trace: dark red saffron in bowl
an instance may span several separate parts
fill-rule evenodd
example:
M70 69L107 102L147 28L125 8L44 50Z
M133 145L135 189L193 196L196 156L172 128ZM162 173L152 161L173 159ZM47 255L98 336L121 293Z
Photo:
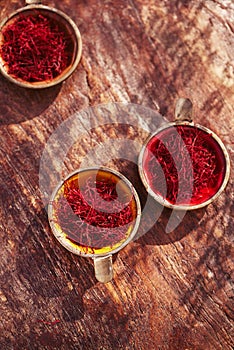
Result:
M27 82L41 82L51 80L57 77L68 67L72 60L73 46L72 41L64 25L63 25L53 18L35 10L27 14L20 14L12 19L3 27L2 31L1 46L0 50L1 58L8 74L17 79Z
M195 206L205 202L214 196L220 188L224 180L226 169L226 163L224 153L221 147L212 134L198 127L191 125L178 125L171 126L162 130L151 138L147 144L142 159L142 166L144 177L150 188L154 193L171 204Z
M74 246L84 253L96 254L107 253L121 245L130 235L134 227L137 214L137 205L132 191L126 183L115 174L101 170L87 170L76 174L67 179L60 188L51 203L52 207L52 225L62 239L65 244Z

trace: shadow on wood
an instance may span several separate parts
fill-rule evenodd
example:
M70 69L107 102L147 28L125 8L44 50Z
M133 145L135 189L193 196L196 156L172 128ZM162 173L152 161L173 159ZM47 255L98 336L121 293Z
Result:
M83 317L84 312L82 295L90 288L95 285L96 281L94 275L93 266L89 260L73 255L64 248L54 239L53 235L50 231L45 232L42 226L38 224L38 217L27 229L22 238L17 256L17 274L19 279L24 287L31 296L38 312L38 318L44 319L44 315L40 315L40 301L47 299L49 304L49 299L53 298L55 307L59 307L63 312L63 319L68 322L73 322ZM13 296L9 291L9 276L6 276L5 287L5 292L10 300ZM43 223L48 219L44 210L39 216ZM12 298L12 305L17 311L18 307ZM36 235L31 229L37 227ZM50 312L56 311L52 309Z
M0 100L5 102L1 103L0 110L0 125L16 124L28 120L32 119L45 111L50 105L54 100L58 94L61 88L61 84L55 87L39 90L28 89L16 86L12 83L7 81L7 79L0 75Z

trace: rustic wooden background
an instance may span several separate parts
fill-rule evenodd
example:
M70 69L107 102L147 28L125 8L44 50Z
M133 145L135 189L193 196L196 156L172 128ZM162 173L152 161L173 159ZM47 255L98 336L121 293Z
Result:
M178 97L189 97L195 105L196 121L210 128L220 136L227 148L233 164L234 101L234 5L232 0L174 0L166 1L144 0L106 1L47 0L45 4L56 7L70 15L79 27L83 40L83 52L82 59L75 73L62 85L45 90L33 91L19 88L0 76L0 244L1 248L0 269L0 350L56 349L100 349L212 350L230 350L234 348L233 234L234 230L233 178L219 198L206 208L187 213L180 224L173 232L166 234L165 230L171 211L164 209L156 223L147 232L118 253L114 260L114 280L109 284L100 284L95 280L92 261L72 255L57 243L50 230L39 184L39 172L41 159L45 145L60 124L76 112L108 102L131 102L160 113L172 121L175 102ZM81 137L72 148L66 158L64 172L69 171L78 166L89 149L110 139L116 141L121 133L126 139L142 142L148 135L135 127L115 124L94 128L88 137ZM143 204L146 200L146 194L138 176L135 156L134 161L115 159L108 164L126 173L136 186ZM25 4L22 0L0 1L1 19ZM143 227L160 208L153 202L143 221ZM156 120L148 113L144 118L148 124ZM55 175L48 171L48 180Z

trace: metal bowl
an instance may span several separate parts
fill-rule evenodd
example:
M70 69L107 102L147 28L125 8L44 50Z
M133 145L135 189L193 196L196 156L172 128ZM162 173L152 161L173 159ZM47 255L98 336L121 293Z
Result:
M3 75L10 81L22 87L28 88L37 89L47 88L53 86L62 82L66 79L73 73L77 66L80 60L82 51L82 43L81 36L79 30L76 25L70 17L61 11L44 5L38 4L31 4L19 9L3 20L0 25L0 48L2 45L4 40L2 32L8 25L15 21L18 16L22 14L27 15L31 14L35 14L35 11L40 13L52 19L60 24L64 29L71 39L72 51L71 59L68 66L63 70L61 74L51 80L47 80L38 82L28 82L19 78L14 77L8 73L8 67L0 55L0 70Z

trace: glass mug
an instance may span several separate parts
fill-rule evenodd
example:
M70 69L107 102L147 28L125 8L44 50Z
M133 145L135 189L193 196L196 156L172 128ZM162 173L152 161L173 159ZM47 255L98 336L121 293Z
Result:
M213 201L219 196L226 186L230 175L230 161L228 153L224 145L218 136L206 127L193 123L193 113L192 104L189 99L180 98L176 103L175 114L175 121L162 126L152 135L147 139L139 155L138 164L139 174L146 189L151 196L162 205L169 208L181 210L191 210L201 208L207 205Z
M59 74L52 78L35 81L26 80L11 73L10 72L9 63L4 58L2 53L0 56L0 72L10 81L22 87L37 89L50 87L60 83L69 77L76 68L81 58L82 44L81 36L78 28L72 19L67 15L58 9L40 4L40 0L25 0L26 6L19 9L3 20L0 25L0 51L2 50L5 40L4 31L24 15L26 19L29 16L34 17L42 15L50 21L52 21L53 25L58 27L65 36L66 38L66 54L68 57L66 61L66 65ZM23 50L25 57L19 56L19 49L15 47L16 59L22 68L33 64L28 62L31 57L32 53ZM51 45L49 39L48 43L40 42L45 46L43 52ZM45 53L43 53L38 56L37 47L35 47L35 51L32 56L39 57ZM33 38L31 42L25 42L24 46L27 45L34 47ZM58 65L58 60L49 63ZM42 62L39 59L38 64L43 66ZM56 52L58 51L58 43L55 48ZM8 56L12 56L10 50ZM53 68L55 73L57 68ZM37 65L35 61L33 65ZM45 38L42 40L46 40L46 36ZM11 45L17 45L11 43ZM46 69L42 67L41 69Z
M48 218L53 233L57 239L66 249L75 254L85 257L92 258L94 262L95 275L98 281L105 283L110 281L113 276L112 255L126 246L134 237L137 231L140 222L141 210L140 202L136 191L128 179L120 173L106 167L91 167L78 170L68 175L54 190L48 206Z

